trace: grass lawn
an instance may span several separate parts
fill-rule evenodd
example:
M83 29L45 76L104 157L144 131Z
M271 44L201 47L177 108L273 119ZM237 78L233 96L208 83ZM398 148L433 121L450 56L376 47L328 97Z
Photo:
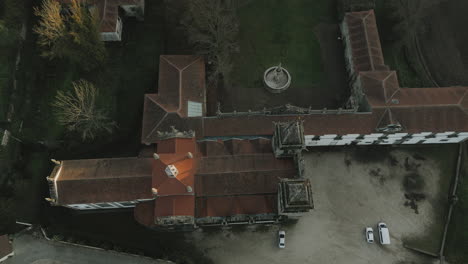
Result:
M258 109L289 103L300 106L306 107L310 105L323 108L328 105L327 99L319 98L322 93L326 93L328 89L327 74L324 68L321 45L317 31L320 23L336 23L336 12L333 1L325 0L310 1L306 0L292 0L288 1L270 0L259 0L257 1L248 1L243 5L239 7L237 12L240 25L239 39L240 53L234 55L233 71L229 77L226 91L220 93L222 108L227 111L231 111L235 109L242 111ZM290 73L292 77L292 83L289 89L279 95L270 93L265 90L263 82L263 74L266 69L281 63Z
M449 262L453 264L461 264L468 263L468 228L466 224L468 221L468 158L466 144L465 145L465 151L462 163L460 178L460 182L457 191L458 201L454 208L451 221L448 232L447 241L445 248L445 254Z

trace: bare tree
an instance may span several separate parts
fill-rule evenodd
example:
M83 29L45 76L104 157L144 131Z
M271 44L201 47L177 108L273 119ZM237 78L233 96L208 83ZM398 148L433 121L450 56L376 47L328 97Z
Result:
M396 23L393 30L399 38L398 43L397 41L398 46L404 46L412 44L419 33L427 30L425 20L429 14L429 10L433 7L445 0L394 0L385 2L392 11L392 15Z
M237 41L237 37L239 29L235 9L231 1L227 0L189 0L187 4L187 11L182 22L187 31L189 42L194 45L198 53L206 56L208 60L213 66L213 70L210 75L212 79L216 79L221 75L227 78L232 69L232 54L239 52L239 47Z
M73 87L72 91L63 92L59 91L56 96L55 100L53 104L58 121L62 124L66 126L68 130L80 133L83 140L94 139L99 134L103 132L108 133L112 133L116 126L116 123L109 118L108 112L98 107L97 102L99 92L93 84L83 80L71 83Z

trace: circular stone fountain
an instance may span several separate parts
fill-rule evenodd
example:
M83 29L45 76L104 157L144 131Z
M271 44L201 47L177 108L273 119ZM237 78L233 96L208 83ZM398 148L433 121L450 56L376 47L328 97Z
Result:
M290 85L291 81L291 77L288 71L282 67L281 63L277 66L271 67L266 70L264 74L264 83L265 83L268 90L269 91L273 93L280 93L286 90Z

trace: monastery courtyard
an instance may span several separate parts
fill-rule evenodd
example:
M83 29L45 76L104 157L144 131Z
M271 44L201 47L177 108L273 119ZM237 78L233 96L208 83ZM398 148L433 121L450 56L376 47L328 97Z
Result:
M424 154L420 154L421 148L379 148L375 150L345 149L321 149L305 154L306 176L314 186L315 209L301 217L297 223L279 226L235 227L220 232L198 231L188 235L215 263L249 263L253 264L280 263L347 263L351 264L378 263L435 263L433 259L405 248L404 245L436 253L440 245L446 211L442 205L446 199L457 150L455 146L450 146L437 155L434 147L424 148ZM380 245L377 236L375 244L367 244L364 238L364 228L371 225L376 231L376 224L381 221L386 222L390 230L391 238L391 245L385 246ZM286 231L286 248L282 250L277 249L277 233L279 229ZM446 161L434 162L440 153L447 153ZM420 193L424 198L418 201L411 198L413 193ZM366 158L373 161L364 162Z

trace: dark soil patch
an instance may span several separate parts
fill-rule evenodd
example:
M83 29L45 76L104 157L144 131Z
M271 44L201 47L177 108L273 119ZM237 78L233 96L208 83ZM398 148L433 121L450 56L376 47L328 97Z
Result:
M406 170L407 171L411 172L416 171L417 171L417 169L422 165L411 160L410 159L409 157L406 157L404 165Z
M425 200L426 196L425 194L419 193L405 193L404 197L408 200L403 204L407 207L411 207L409 208L413 209L416 214L419 214L418 207L418 202Z
M377 169L372 169L369 171L369 175L378 180L381 185L384 185L386 180L386 178L384 174L383 175L380 168L375 168Z
M406 193L407 192L418 192L422 190L424 186L425 183L422 177L422 176L417 173L409 173L404 177L403 184Z
M416 152L413 156L414 159L417 160L423 161L427 159L423 156L417 153Z
M393 167L397 166L399 163L398 159L392 155L390 155L389 158L390 165Z
M352 154L352 158L358 162L364 163L375 162L379 162L383 161L389 157L389 152L392 150L388 147L384 146L356 146Z
M425 200L426 196L423 192L425 183L424 180L420 174L414 172L406 175L403 180L403 185L405 192L404 196L406 200L404 205L413 209L416 214L419 214L418 207L418 203Z

